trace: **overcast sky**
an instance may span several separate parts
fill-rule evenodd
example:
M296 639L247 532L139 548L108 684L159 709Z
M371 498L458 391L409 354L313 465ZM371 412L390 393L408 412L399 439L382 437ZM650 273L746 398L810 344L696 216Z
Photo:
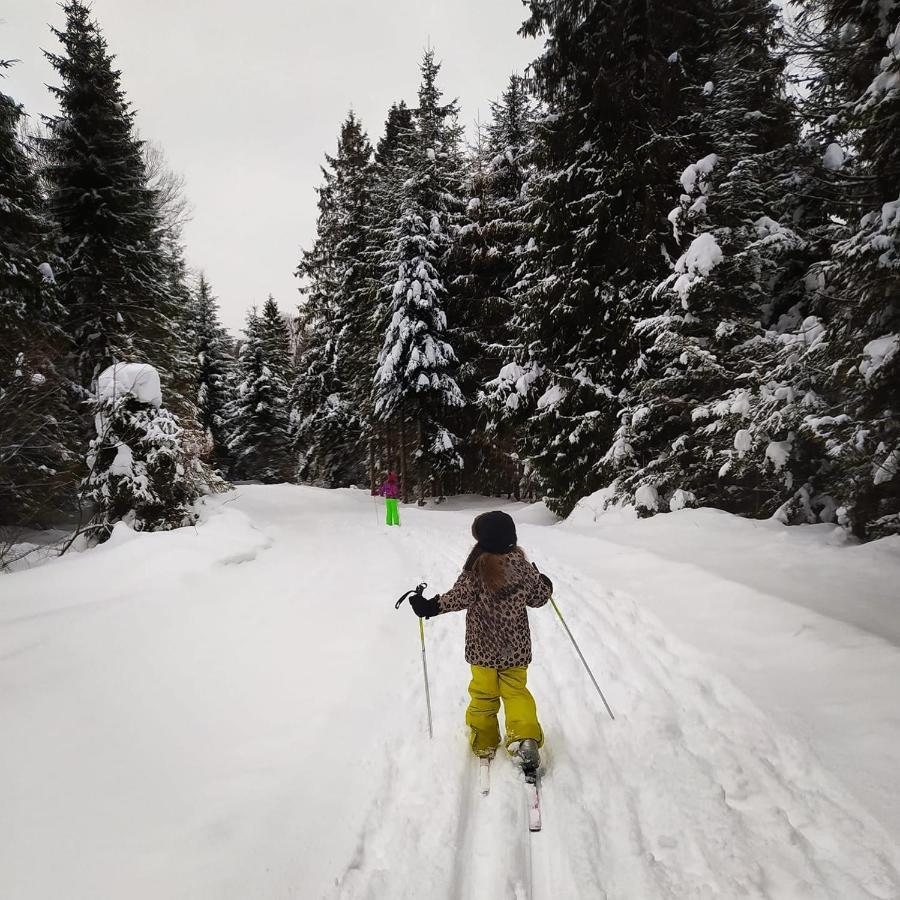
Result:
M401 98L413 105L418 85L418 64L429 39L443 65L439 83L447 98L459 97L464 125L489 114L488 101L499 96L511 71L522 71L537 53L536 43L516 35L527 11L519 0L253 0L93 0L93 10L122 71L125 92L136 109L141 136L162 144L172 168L184 174L194 213L186 234L190 264L204 268L220 301L224 324L236 332L247 308L272 292L285 312L294 310L298 297L294 271L301 246L309 246L315 234L315 193L324 152L333 152L341 120L352 105L376 143L390 103ZM59 83L39 49L58 50L47 24L62 25L63 17L56 0L1 0L0 57L21 59L2 85L32 115L55 111L46 85Z

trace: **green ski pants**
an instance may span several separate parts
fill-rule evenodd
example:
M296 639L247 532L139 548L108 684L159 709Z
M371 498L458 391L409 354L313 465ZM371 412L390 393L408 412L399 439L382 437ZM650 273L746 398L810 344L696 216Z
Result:
M398 505L398 499L386 498L386 525L400 525Z

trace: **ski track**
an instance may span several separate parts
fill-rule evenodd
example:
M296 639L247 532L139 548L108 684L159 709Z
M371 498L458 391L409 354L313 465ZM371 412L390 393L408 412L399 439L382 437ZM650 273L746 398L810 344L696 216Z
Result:
M363 842L369 847L385 845L385 835L419 833L413 867L395 859L377 882L368 879L366 865L356 865L353 879L339 878L335 898L446 897L455 900L573 898L756 898L774 900L900 898L900 859L885 832L800 744L784 733L727 680L705 668L696 651L675 639L630 596L584 583L577 573L541 554L539 544L527 547L566 598L564 612L618 718L612 723L550 606L531 614L535 660L528 674L547 738L542 785L543 832L530 835L521 776L500 751L492 767L490 796L482 799L477 789L477 767L471 761L452 767L452 787L436 786L426 769L401 763L385 786L385 795L408 796L430 791L435 801L421 822L406 818L400 823L375 816ZM449 616L429 621L426 629L438 756L447 756L442 742L453 741L455 754L466 757L463 718L466 700L461 623ZM457 573L469 543L430 528L420 519L402 535L403 543L416 548L407 557L431 562L432 590L447 589ZM413 710L423 705L421 683L407 698ZM453 696L447 680L463 688ZM431 870L424 894L422 874ZM448 834L438 823L453 822Z
M82 804L88 821L113 830L72 835L71 850L53 860L72 879L71 897L315 897L327 900L733 900L900 900L900 854L883 828L817 761L810 748L783 730L694 649L673 636L633 595L605 589L553 554L540 526L522 528L524 548L554 582L561 609L617 716L611 722L551 606L529 612L535 651L529 678L546 736L541 787L543 831L530 834L522 775L501 749L492 765L490 795L482 798L464 724L469 670L463 659L464 615L446 615L425 623L435 740L428 741L417 622L407 606L394 612L392 600L420 581L430 581L428 593L449 589L470 547L469 524L478 504L459 509L401 510L402 528L373 527L370 501L349 492L321 493L285 487L240 489L229 517L211 517L188 542L171 534L127 538L69 560L75 578L111 553L122 575L94 604L91 590L43 604L32 617L27 601L9 609L2 667L36 656L31 668L0 668L0 687L28 689L33 700L9 707L27 745L6 741L6 767L20 765L30 751L43 755L31 779L41 786L60 758L28 725L47 721L73 737L82 783L51 781L45 794L16 786L16 808L30 834L44 834L71 803ZM22 848L43 857L8 831L12 900L61 895L36 888L53 880L41 863L21 862ZM62 709L44 685L66 678L92 697L101 724L83 738L77 708ZM171 742L146 726L144 718L169 723L174 695L185 715L171 720L187 730L175 782L163 770ZM92 675L97 627L109 636L111 661L123 685ZM172 556L157 595L145 593L156 566L146 549L158 543ZM136 770L161 792L161 809L131 784ZM340 761L318 775L302 754L321 759L323 750ZM144 816L143 845L128 842L130 816ZM108 748L102 739L106 722L129 738ZM119 794L103 797L111 772ZM126 755L147 742L148 758ZM311 691L327 698L305 710ZM597 554L617 552L598 538ZM346 566L333 589L334 566ZM234 720L235 705L249 721Z

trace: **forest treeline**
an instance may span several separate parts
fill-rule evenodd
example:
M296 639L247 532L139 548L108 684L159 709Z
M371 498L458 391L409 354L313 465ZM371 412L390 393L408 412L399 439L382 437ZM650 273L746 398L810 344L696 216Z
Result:
M129 496L158 506L145 527L180 523L195 496L230 479L291 480L323 486L372 485L386 468L400 471L407 500L471 491L543 499L560 515L600 487L647 515L701 504L792 523L836 521L863 538L900 532L900 148L900 5L801 0L781 11L763 0L690 0L668 3L531 0L522 32L543 38L543 51L526 73L513 77L467 142L457 103L444 96L435 52L422 56L416 100L392 104L375 145L351 111L322 167L316 237L298 261L300 312L289 330L273 299L250 313L238 348L220 325L212 288L185 266L177 185L142 144L103 35L83 3L68 0L56 67L60 110L36 137L23 134L19 104L3 94L0 127L0 504L3 523L42 523L86 497L101 528L122 515ZM150 362L161 373L166 407L140 418L135 399L101 397L96 377L114 362ZM157 481L184 479L177 496L150 496ZM98 406L115 428L96 429Z

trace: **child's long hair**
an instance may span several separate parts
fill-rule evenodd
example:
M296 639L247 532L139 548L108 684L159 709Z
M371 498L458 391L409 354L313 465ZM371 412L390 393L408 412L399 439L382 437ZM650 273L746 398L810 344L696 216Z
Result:
M506 585L506 559L509 554L495 554L481 551L474 563L474 568L487 590L492 593L499 591ZM518 553L525 554L519 546L509 553Z
M499 554L485 552L477 545L472 549L465 565L465 569L474 571L479 577L485 587L489 592L493 593L503 588L506 583L506 574L505 559L512 553L519 553L525 558L525 554L521 547L517 546L507 553ZM477 539L476 531L477 516L472 526L472 535Z

